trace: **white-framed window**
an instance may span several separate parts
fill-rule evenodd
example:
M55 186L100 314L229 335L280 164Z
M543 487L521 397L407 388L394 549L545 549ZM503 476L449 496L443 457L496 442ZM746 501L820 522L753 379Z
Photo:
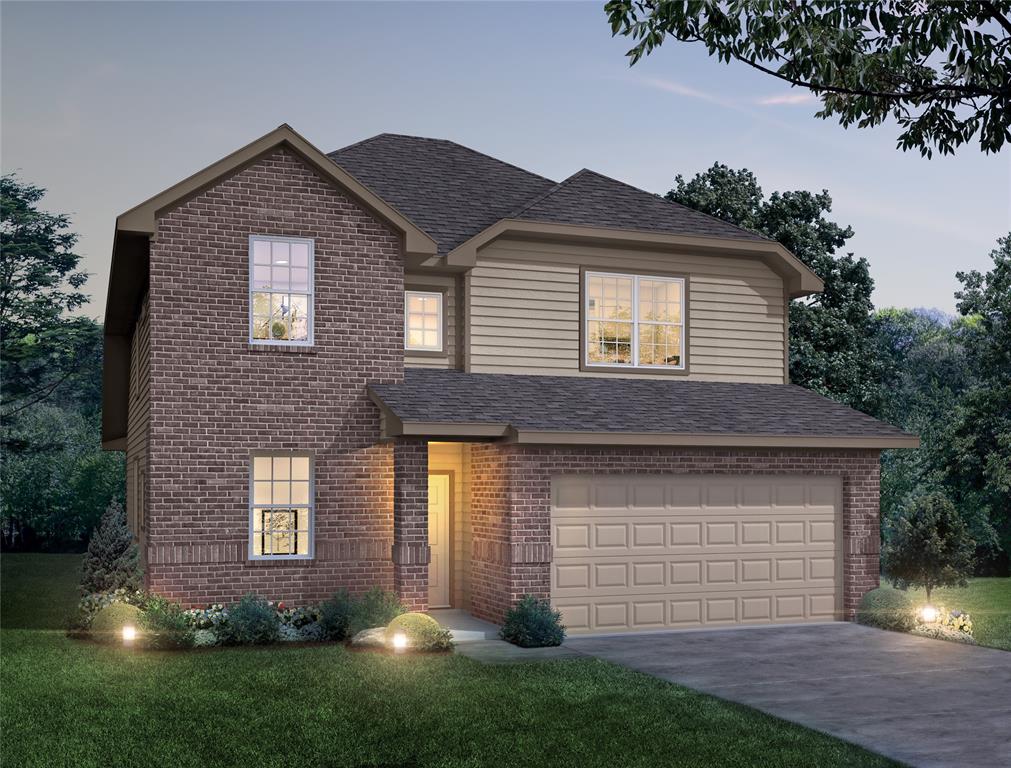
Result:
M682 371L685 367L684 349L685 283L682 278L586 271L585 276L584 336L585 340L584 363L587 367L652 368Z
M313 342L313 275L314 245L312 239L272 236L249 235L249 284L250 298L249 325L249 343L299 346L310 346Z
M249 559L312 559L314 552L314 502L313 457L308 453L296 452L263 451L252 454L250 472L250 500Z
M439 292L431 292L412 290L405 290L405 349L409 350L442 352L443 348L443 294Z

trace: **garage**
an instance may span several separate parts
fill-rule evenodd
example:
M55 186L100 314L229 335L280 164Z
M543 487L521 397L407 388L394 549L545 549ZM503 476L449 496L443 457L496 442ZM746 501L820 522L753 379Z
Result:
M551 479L551 597L571 634L831 621L842 618L842 482L839 476L731 475L619 475L561 475Z

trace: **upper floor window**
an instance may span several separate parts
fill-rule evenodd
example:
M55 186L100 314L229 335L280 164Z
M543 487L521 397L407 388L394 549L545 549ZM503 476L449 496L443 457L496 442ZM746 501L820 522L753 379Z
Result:
M443 294L439 292L431 292L409 290L405 292L405 349L412 350L441 352L443 348Z
M305 453L277 452L265 452L252 455L250 509L250 559L270 558L305 559L312 557L314 499L312 457Z
M250 281L250 342L260 344L311 345L313 341L313 241L308 239L251 235L249 239Z
M585 346L585 366L604 367L661 368L672 370L684 370L684 280L680 278L595 272L585 272L584 300Z

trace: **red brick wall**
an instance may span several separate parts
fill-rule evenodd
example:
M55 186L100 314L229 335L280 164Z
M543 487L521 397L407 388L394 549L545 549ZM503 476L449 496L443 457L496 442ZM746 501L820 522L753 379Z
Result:
M843 491L844 612L851 619L863 594L879 585L879 452L867 450L808 450L536 447L511 445L471 445L472 473L472 556L471 612L489 620L500 621L506 609L525 594L550 596L550 539L551 476L564 474L653 473L801 474L842 476Z
M394 518L392 559L394 564L394 590L411 611L425 611L428 607L428 567L432 556L428 541L428 444L426 440L415 438L401 438L393 445L394 477Z
M390 446L377 444L380 414L366 396L365 383L399 381L403 377L402 318L403 267L399 237L290 153L280 149L163 215L150 250L151 403L148 496L147 582L151 589L191 603L235 600L248 591L294 602L317 600L344 585L356 591L374 585L392 588L393 465ZM315 455L316 557L312 562L247 561L249 458L255 449L309 450ZM248 238L251 233L315 239L315 345L309 349L251 347L248 343Z

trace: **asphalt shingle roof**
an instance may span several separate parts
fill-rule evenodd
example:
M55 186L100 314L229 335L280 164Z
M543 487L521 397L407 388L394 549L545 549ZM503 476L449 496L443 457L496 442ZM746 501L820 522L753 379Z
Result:
M500 220L508 218L666 233L762 241L766 238L710 216L586 169L558 183L450 141L385 133L330 153L331 159L396 208L437 241L441 255Z
M569 377L530 375L468 373L449 370L406 369L404 383L371 385L371 390L397 416L405 422L438 422L468 424L506 424L521 430L651 433L664 434L753 435L856 438L907 438L913 435L796 385L677 381L624 377Z

